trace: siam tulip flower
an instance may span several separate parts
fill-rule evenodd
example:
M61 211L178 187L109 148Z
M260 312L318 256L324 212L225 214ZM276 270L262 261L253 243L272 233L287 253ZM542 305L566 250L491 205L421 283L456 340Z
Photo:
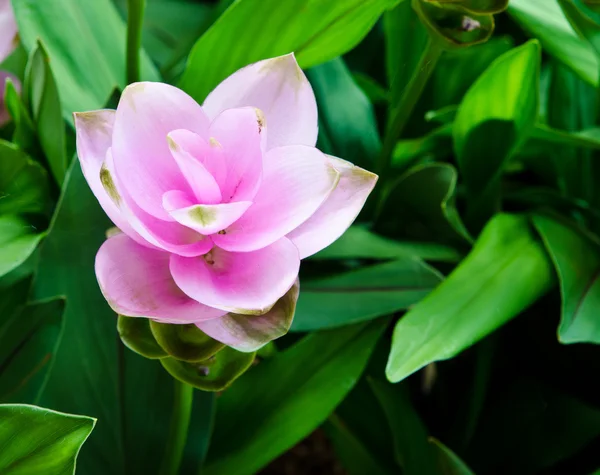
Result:
M18 42L18 35L17 26L10 0L0 0L0 63L15 49Z
M5 106L4 101L4 96L6 87L6 83L7 79L10 79L14 85L17 91L20 92L21 84L17 77L12 74L5 71L0 71L0 127L2 126L10 120L10 116Z
M162 323L194 324L210 337L241 351L251 351L288 332L297 296L300 261L326 247L343 234L357 216L377 180L377 176L346 161L321 153L315 146L317 138L317 107L311 87L292 54L258 62L238 71L218 85L201 106L181 90L163 83L132 83L124 91L116 110L103 110L75 114L78 156L88 184L111 220L122 231L106 240L96 256L96 274L101 289L110 306L120 315L149 318Z

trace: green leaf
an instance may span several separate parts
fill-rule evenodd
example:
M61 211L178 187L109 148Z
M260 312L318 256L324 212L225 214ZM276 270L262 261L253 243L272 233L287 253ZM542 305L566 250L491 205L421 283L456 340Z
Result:
M393 386L386 382L370 379L369 382L373 391L384 411L391 429L394 445L395 454L397 463L402 467L402 473L406 475L433 475L437 474L435 467L434 453L428 442L428 431L416 412L410 400L407 388L402 385Z
M439 473L446 475L475 475L466 464L451 450L438 440L434 438L430 438L430 443L434 448L437 465L439 469Z
M535 216L532 221L541 236L552 259L559 277L562 299L562 316L558 331L558 339L563 343L573 343L584 342L600 344L600 322L597 311L600 300L600 248L565 224L546 216Z
M64 299L59 298L51 301L32 303L14 308L11 313L0 315L0 402L7 402L15 401L36 403L47 377L55 355L62 331L62 318L65 305ZM0 298L6 298L3 291ZM25 288L29 288L29 279ZM15 291L12 287L8 291Z
M540 49L538 41L532 41L512 50L498 58L470 88L460 105L454 124L453 134L458 165L471 198L472 204L469 210L470 221L478 227L497 209L499 197L499 181L504 167L514 152L526 139L533 129L538 113L538 107L540 64ZM487 160L480 160L483 155Z
M63 118L72 123L72 113L76 111L84 111L102 108L115 88L125 87L125 27L116 9L110 0L81 1L77 0L20 0L12 2L19 29L20 38L28 51L33 50L39 38L47 50L57 86L62 106ZM142 74L148 80L159 80L158 74L144 53L142 65Z
M405 309L418 302L440 283L442 278L438 272L418 259L409 257L371 266L316 280L302 282L300 295L291 331L308 331L351 324L371 319Z
M378 153L381 146L376 122L372 105L362 91L356 84L344 62L340 57L311 69L307 73L317 99L320 123L319 134L327 134L328 142L332 145L331 150L321 149L326 153L340 157L359 166L368 167Z
M432 38L448 49L468 47L486 42L494 32L494 19L492 15L474 13L470 12L467 17L464 12L457 9L441 7L439 1L431 2L427 0L412 0L413 7L428 30Z
M122 342L126 346L131 350L146 358L155 359L166 357L168 354L157 342L150 328L150 320L146 318L134 317L127 317L118 315L117 329Z
M38 233L35 227L19 216L13 215L4 215L0 217L0 277L15 269L20 265L33 253L41 239L44 237L44 233Z
M493 404L489 405L486 416L482 419L467 454L475 473L531 474L541 473L558 462L576 454L600 435L600 412L597 408L587 404L569 395L547 386L528 381L520 381L507 388L501 388Z
M9 77L6 81L4 93L4 104L10 115L14 124L15 128L12 139L15 145L19 146L24 150L29 150L33 145L35 138L34 126L28 110L23 103L21 99L20 94L16 89Z
M389 95L385 88L374 79L360 72L354 72L353 76L355 83L361 88L364 93L373 104L381 104L389 101Z
M597 56L600 55L600 14L596 12L590 7L580 0L558 0L559 5L576 32L587 40L595 51Z
M560 61L591 85L597 85L600 68L600 63L590 44L578 36L563 13L557 0L510 0L508 12L523 28L533 36L539 39L545 51Z
M36 129L39 142L48 162L50 170L59 185L63 182L67 167L65 126L62 117L61 106L56 83L50 64L49 57L39 40L31 52L27 66L23 88L23 96L25 103L29 102L29 106Z
M421 137L413 139L405 139L398 141L394 150L392 158L392 164L394 168L403 171L414 165L418 162L429 160L440 160L450 155L452 147L452 124L444 124Z
M209 358L224 348L223 344L209 337L204 333L194 324L168 324L150 320L149 324L151 332L159 346L169 355L176 359L189 362L199 362Z
M8 475L26 475L33 474L56 475L71 475L75 473L76 460L80 449L94 427L96 420L89 417L66 414L43 408L21 404L0 405L0 445L2 449L0 453L0 473Z
M484 14L500 13L506 9L508 5L508 0L424 0L427 2L436 3L442 6L448 5L446 7L452 9L457 8L468 12Z
M386 326L384 320L367 324L356 325L337 330L314 333L304 338L290 348L261 363L243 376L219 399L213 437L203 474L249 475L257 472L269 462L304 438L325 420L355 384L365 367L377 341Z
M351 431L340 417L334 414L328 420L322 427L332 442L335 451L347 471L348 475L390 475L394 473L381 466L376 458L367 449L356 435Z
M37 163L32 161L26 154L13 144L0 139L0 215L9 214L44 212L48 209L49 192L47 172Z
M416 257L428 261L456 262L460 260L461 254L453 248L434 243L411 242L391 240L380 236L358 226L352 226L333 244L311 257L312 260L333 259L353 259L357 258L383 260L411 257Z
M255 353L243 353L228 347L226 347L206 360L192 363L178 360L170 357L159 360L164 368L175 378L201 390L217 392L225 390L228 387L250 367L255 358Z
M386 373L389 381L398 382L431 362L452 358L517 315L550 289L554 282L551 264L542 246L531 233L527 219L522 216L499 214L494 217L484 229L471 252L447 278L444 282L400 319L395 328Z
M376 226L376 230L387 236L396 237L401 229L408 239L428 240L463 246L473 241L463 224L454 204L457 175L456 169L450 164L431 163L414 167L408 171L391 184Z
M33 292L36 298L43 299L64 294L68 302L64 316L64 332L49 379L40 400L41 404L68 412L88 414L102 420L83 449L78 462L80 472L88 475L139 475L153 472L160 463L164 450L164 429L168 427L173 399L171 377L158 362L143 358L123 347L117 333L117 319L100 292L93 270L95 256L105 237L106 230L112 226L90 190L81 172L78 161L74 160L66 178L59 204L47 239L42 247Z
M233 3L203 36L197 42L191 52L180 86L200 103L217 84L243 66L265 59L294 52L301 67L308 68L330 60L346 52L358 44L375 23L384 10L393 6L399 0L347 0L343 2L315 2L311 0L240 0Z

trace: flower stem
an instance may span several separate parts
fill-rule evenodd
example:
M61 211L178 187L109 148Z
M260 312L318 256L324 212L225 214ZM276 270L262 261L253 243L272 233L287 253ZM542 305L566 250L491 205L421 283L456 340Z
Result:
M126 78L127 84L131 84L140 80L140 54L143 18L146 4L146 0L128 0L128 12L126 62Z
M173 378L174 384L174 398L173 409L165 453L160 469L159 475L176 475L179 471L184 450L187 438L188 430L192 408L193 394L193 387Z
M393 108L390 114L390 121L384 139L381 152L378 158L377 169L381 178L384 179L390 165L392 155L397 142L401 135L428 81L443 50L437 41L430 38L417 66L400 99L398 104Z

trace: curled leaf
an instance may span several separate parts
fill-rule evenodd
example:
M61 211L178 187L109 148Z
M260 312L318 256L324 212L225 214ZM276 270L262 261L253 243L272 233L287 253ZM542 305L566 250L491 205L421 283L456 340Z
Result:
M150 327L151 331L158 344L169 355L178 360L189 362L196 362L206 360L224 348L224 344L211 338L203 332L194 324L169 324L150 321Z
M151 331L150 326L150 322L148 319L139 317L127 317L119 315L117 325L119 335L123 343L131 350L149 359L156 359L168 356L165 350L158 344Z

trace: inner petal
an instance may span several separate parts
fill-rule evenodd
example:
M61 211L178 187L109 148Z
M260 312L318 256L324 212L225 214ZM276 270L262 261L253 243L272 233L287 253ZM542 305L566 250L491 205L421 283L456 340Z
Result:
M174 190L166 193L163 197L163 205L166 211L179 223L204 235L209 235L217 233L223 230L238 220L253 203L250 201L245 201L217 204L193 204L186 195L182 192Z

